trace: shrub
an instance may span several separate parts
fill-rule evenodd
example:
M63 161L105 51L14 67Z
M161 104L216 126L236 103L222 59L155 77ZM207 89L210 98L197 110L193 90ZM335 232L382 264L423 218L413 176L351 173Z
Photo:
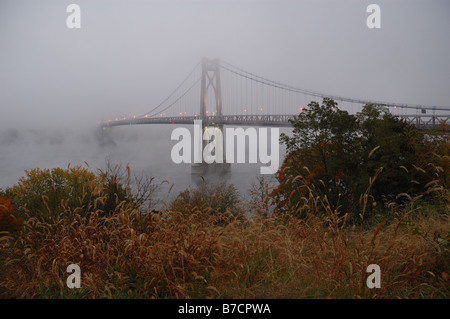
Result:
M205 211L205 210L211 214L222 214L228 211L234 215L239 214L238 202L239 204L239 193L237 189L234 185L223 182L217 185L209 185L204 183L200 186L194 189L186 190L180 193L170 206L170 209L174 211L181 211L185 205Z
M26 176L19 179L17 184L6 190L13 203L18 207L20 216L25 216L25 212L30 216L50 219L67 211L68 207L77 208L81 208L81 214L86 214L88 211L88 204L95 199L103 199L96 202L96 207L102 210L106 214L110 213L121 202L127 199L127 191L119 181L118 179L105 173L101 173L97 175L87 169L77 166L77 167L65 169L58 168L48 169L40 169L38 168L26 171Z
M6 231L11 232L19 230L23 219L18 218L16 209L9 198L4 197L0 197L0 231Z

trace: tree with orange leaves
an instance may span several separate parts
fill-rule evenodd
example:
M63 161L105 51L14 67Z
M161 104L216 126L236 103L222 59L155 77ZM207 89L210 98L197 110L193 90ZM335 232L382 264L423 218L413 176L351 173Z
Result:
M0 231L8 231L10 232L19 230L19 229L23 220L17 217L17 210L8 198L4 197L0 197Z

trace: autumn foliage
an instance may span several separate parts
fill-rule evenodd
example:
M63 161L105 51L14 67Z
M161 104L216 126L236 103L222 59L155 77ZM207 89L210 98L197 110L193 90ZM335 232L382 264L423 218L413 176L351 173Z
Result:
M64 169L60 168L44 169L37 168L25 171L26 175L20 178L17 184L7 189L6 193L19 210L19 216L31 216L40 218L49 219L64 213L68 210L68 207L80 207L83 215L89 212L89 204L96 199L102 199L95 201L97 207L101 207L104 214L108 214L113 211L119 202L129 199L126 186L120 183L118 176L99 170L98 175L86 168L78 166Z
M23 220L17 217L17 210L11 202L11 200L5 197L0 197L0 231L7 231L11 232L19 230L19 229Z
M94 209L90 215L80 216L81 208L70 209L65 215L56 216L53 222L41 222L33 218L25 220L22 236L0 240L0 297L15 298L330 298L448 298L449 234L450 219L446 215L427 218L414 217L409 210L394 223L365 230L344 227L345 221L332 212L326 220L311 214L304 220L296 218L259 218L246 219L229 213L211 214L211 208L204 205L181 204L177 200L177 206L155 214L143 215L125 203L120 204L112 216L100 216ZM382 289L368 289L365 284L367 266L373 263L380 265L382 272ZM66 268L73 262L82 268L82 289L68 289L65 283L67 277Z
M138 178L141 186L131 188L129 166L124 179L117 170L93 172L82 167L29 170L14 186L0 192L0 298L442 298L449 299L450 240L449 143L447 135L430 132L425 134L369 105L356 117L338 109L335 102L328 99L321 105L315 102L294 121L293 136L282 135L288 153L277 175L278 185L270 187L261 179L250 202L243 200L234 186L224 183L212 188L206 185L183 191L155 209L148 204L153 196L152 179ZM366 286L367 265L378 264L382 270L381 288L370 289ZM67 268L72 263L81 267L81 289L69 289L66 284Z

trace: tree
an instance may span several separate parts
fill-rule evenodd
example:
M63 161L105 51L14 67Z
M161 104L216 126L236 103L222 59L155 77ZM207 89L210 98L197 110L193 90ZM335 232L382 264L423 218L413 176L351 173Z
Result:
M343 201L354 202L356 196L353 185L355 181L350 178L351 174L357 167L359 158L356 154L360 148L361 138L358 134L358 127L357 118L345 111L339 110L336 103L331 99L325 98L321 106L316 102L312 102L296 117L290 121L294 128L292 137L282 134L280 138L281 142L285 144L288 154L285 159L281 169L278 173L278 177L280 184L278 191L278 199L282 194L289 203L288 207L297 207L301 202L301 198L307 196L312 187L317 192L327 198L330 209L335 210L341 205Z
M427 184L435 178L431 171L433 167L433 155L437 148L427 140L426 136L411 125L392 116L387 110L375 105L366 105L360 113L352 115L337 108L337 103L326 97L321 105L314 101L296 117L290 121L294 128L291 136L281 134L280 141L285 144L288 153L277 175L280 185L274 192L279 208L286 211L297 212L312 195L322 197L324 205L318 205L315 209L319 210L323 208L357 217L368 204L371 208L375 203L384 204L392 200L400 200L395 196L404 192L414 196L425 192ZM361 196L370 194L365 201L361 201Z
M9 199L5 197L1 196L0 199L0 231L4 231L13 232L19 230L23 219L18 218L16 209Z

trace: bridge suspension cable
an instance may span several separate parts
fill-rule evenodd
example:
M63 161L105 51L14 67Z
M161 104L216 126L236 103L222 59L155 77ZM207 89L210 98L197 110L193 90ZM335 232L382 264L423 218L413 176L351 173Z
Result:
M199 83L201 79L202 78L198 78L187 90L183 93L173 102L166 107L151 115L148 116L151 117L152 117L158 114L158 113L166 111L178 102L189 92L195 87L195 85ZM150 113L146 113L147 116Z
M141 115L137 117L139 118L144 117L155 111L163 105L183 86L197 69L201 63L201 61L199 61L192 70L180 84L160 103L155 107L146 113L145 113ZM168 107L163 110L160 110L154 114L150 116L150 117L165 110L166 110L172 106L181 99L181 97L185 95L188 91L192 89L192 85L184 94ZM200 79L200 78L195 82L197 83Z
M239 76L246 78L250 80L290 92L293 92L316 97L326 98L330 98L336 101L363 104L373 104L390 107L394 107L410 109L439 110L450 111L450 107L435 106L400 103L386 102L371 100L357 99L346 97L331 95L303 89L295 87L271 80L247 71L233 65L225 61L221 61L220 67Z

